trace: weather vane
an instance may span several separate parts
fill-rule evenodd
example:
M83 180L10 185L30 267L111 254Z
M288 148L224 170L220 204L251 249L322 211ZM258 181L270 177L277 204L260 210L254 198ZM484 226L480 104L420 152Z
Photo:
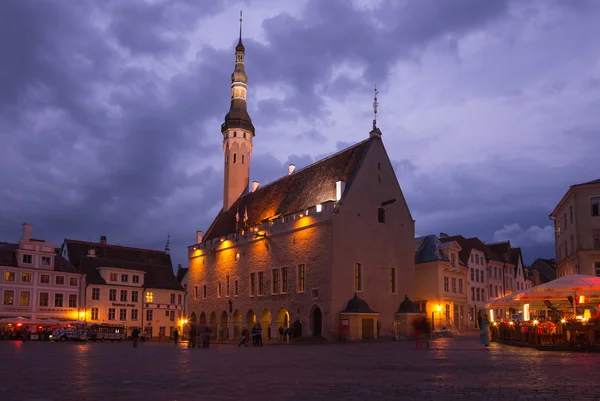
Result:
M374 131L376 128L376 124L377 112L378 106L379 106L377 97L379 92L378 93L377 89L375 84L374 93L373 111L374 113L373 127Z

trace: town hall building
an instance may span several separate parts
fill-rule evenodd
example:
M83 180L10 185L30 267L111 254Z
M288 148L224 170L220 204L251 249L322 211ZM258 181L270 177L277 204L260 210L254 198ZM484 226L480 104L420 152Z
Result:
M245 50L241 37L235 49L235 68L231 78L231 106L221 127L224 157L224 187L222 208L206 232L198 231L196 243L189 247L188 296L191 321L211 326L214 336L224 339L238 339L243 331L260 322L264 340L279 338L281 328L289 328L294 337L319 337L334 340L344 327L351 339L365 339L391 335L407 305L405 297L412 297L415 263L414 222L382 140L382 134L374 121L372 130L366 139L297 171L292 164L284 176L266 185L249 181L255 129L246 107L247 77L244 67Z

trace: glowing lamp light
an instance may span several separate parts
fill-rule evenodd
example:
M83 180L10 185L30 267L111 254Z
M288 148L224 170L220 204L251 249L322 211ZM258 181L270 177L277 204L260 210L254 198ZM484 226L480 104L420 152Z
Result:
M223 242L224 242L224 238L220 238L220 241Z
M513 324L514 326L514 322L511 321L511 322L508 323L512 326Z
M538 320L534 320L533 323L535 325L539 324L538 323Z
M580 294L578 303L580 304L584 304L585 302L585 296L583 295L581 295Z
M79 316L81 319L85 318L85 314L86 316L85 312L81 312L80 311Z
M590 319L591 317L591 310L589 309L585 309L584 311L584 315L583 315L585 319Z
M16 323L18 324L15 326L20 327L22 326L22 323Z
M566 323L566 319L561 319L561 323L564 323L562 324Z
M317 204L316 207L316 212L321 212L322 210L322 206L321 204Z
M442 305L438 305L437 307L437 311L440 312L441 312L442 309Z

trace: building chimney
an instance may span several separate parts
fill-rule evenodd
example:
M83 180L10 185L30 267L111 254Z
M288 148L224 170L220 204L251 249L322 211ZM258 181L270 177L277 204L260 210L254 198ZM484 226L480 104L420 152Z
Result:
M29 223L25 223L23 224L22 235L22 240L29 241L32 237L32 225Z
M203 236L203 232L201 231L197 231L197 244L203 243L202 242Z
M88 252L87 256L91 258L95 258L96 256L95 250L94 248L90 248L88 251Z
M259 187L260 183L259 181L253 181L252 184L252 191L250 192L255 192L258 187Z
M288 175L291 175L294 171L296 166L294 164L290 164L288 168Z
M106 244L107 242L107 237L105 236L101 236L100 239L100 243L102 244Z
M345 181L337 181L336 184L336 201L339 201L341 198L344 192L345 188Z

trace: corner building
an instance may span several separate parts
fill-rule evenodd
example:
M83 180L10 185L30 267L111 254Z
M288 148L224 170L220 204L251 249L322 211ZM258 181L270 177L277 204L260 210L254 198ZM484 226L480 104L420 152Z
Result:
M255 180L249 189L250 161L255 130L246 108L247 79L243 65L245 52L241 38L236 48L236 63L231 86L231 106L222 126L224 161L224 188L223 207L204 235L198 230L196 243L189 247L189 304L191 321L210 325L216 338L237 339L244 328L251 329L255 323L262 323L264 340L280 338L279 329L290 328L294 338L311 336L332 339L337 338L342 326L347 326L352 340L391 335L399 307L406 295L412 296L415 264L414 223L375 122L368 138L344 150L297 171L292 164L287 175L263 187Z

